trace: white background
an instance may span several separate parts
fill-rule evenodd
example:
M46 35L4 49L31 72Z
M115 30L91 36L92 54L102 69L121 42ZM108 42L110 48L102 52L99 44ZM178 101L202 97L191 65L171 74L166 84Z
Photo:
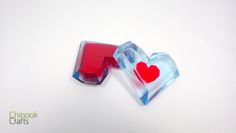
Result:
M108 0L95 1L83 0L57 0L53 1L45 0L0 0L0 129L0 133L123 133L236 133L236 127L236 35L236 2L228 0L172 0L142 0L120 0L116 1ZM116 44L118 45L130 40L136 43L149 55L153 52L165 51L169 53L176 62L180 72L180 77L146 106L141 106L129 93L126 82L121 82L120 70L112 70L101 86L90 86L82 84L72 78L72 74L80 41L86 40ZM38 112L38 118L30 120L30 125L10 125L8 113L13 110L20 112Z

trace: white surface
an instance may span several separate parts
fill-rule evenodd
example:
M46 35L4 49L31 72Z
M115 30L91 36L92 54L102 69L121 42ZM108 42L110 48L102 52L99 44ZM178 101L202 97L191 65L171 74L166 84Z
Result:
M220 1L202 0L188 1L182 0L171 1L167 0L159 1L120 0L116 1L105 0L97 1L79 0L71 1L67 0L53 1L44 0L36 1L0 0L0 129L1 133L93 133L225 133L236 133L236 111L236 77L236 37L236 7L236 2L224 0ZM81 40L86 40L118 44L131 40L144 49L150 56L152 52L166 51L175 59L180 72L180 77L171 85L146 106L140 106L129 93L124 85L116 77L122 72L118 70L112 70L102 85L97 87L89 86L77 82L71 77L79 45ZM29 125L9 125L8 120L8 113L13 110L27 112L38 111L38 118L31 121Z

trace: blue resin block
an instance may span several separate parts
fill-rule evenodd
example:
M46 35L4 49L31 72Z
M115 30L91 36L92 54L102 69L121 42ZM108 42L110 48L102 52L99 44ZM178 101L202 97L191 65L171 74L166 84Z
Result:
M172 83L179 75L179 73L175 63L171 57L166 53L162 52L158 53L154 53L149 57L145 54L143 50L138 47L138 46L131 42L126 42L118 47L113 55L120 67L120 69L124 71L127 78L130 83L133 87L132 89L140 100L145 106L151 100L163 89Z

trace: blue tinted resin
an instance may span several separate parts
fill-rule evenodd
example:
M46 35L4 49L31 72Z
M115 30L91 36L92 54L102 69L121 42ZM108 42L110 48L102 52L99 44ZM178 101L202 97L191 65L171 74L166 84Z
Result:
M123 44L118 47L113 55L115 59L119 65L121 70L123 70L129 82L133 87L132 89L143 104L145 105L151 101L160 91L171 84L179 75L179 73L175 63L171 57L166 53L162 52L158 53L154 53L149 57L145 54L143 50L133 43L129 41ZM151 81L146 82L148 81L143 78L144 77L149 78L153 76L153 73L147 72L144 71L147 70L152 67L149 66L155 66L155 67L160 70L158 71L159 76ZM146 64L147 68L145 68L142 72L138 71L137 67L138 66L136 65L141 62L147 63Z

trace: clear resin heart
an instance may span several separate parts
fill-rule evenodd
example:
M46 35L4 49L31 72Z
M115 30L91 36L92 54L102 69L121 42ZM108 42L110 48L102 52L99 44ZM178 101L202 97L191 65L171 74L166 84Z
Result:
M166 53L162 52L158 53L154 53L149 57L145 54L143 50L133 43L131 42L126 42L118 47L113 55L120 67L125 73L126 76L128 80L133 87L132 87L134 92L143 104L146 105L150 101L163 89L172 83L179 75L179 73L175 63L171 57Z

